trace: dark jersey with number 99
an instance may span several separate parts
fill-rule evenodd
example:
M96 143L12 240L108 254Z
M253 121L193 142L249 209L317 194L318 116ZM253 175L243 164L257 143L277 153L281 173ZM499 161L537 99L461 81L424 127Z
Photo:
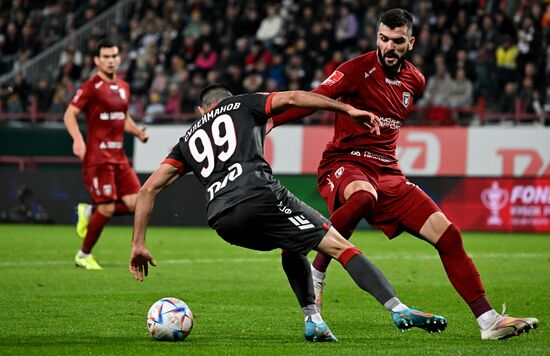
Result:
M272 185L278 183L272 176L271 168L264 157L265 122L271 117L271 100L274 93L268 94L257 93L234 96L224 100L192 124L190 128L174 147L163 163L168 163L178 168L181 175L192 171L206 188L206 197L209 222L224 211L244 201L258 196Z

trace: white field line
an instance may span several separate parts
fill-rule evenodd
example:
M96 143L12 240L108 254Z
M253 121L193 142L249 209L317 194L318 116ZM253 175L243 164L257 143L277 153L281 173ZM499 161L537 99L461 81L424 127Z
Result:
M203 258L191 259L165 259L167 260L158 259L157 262L160 265L166 264L171 265L196 264L210 264L259 263L271 263L279 260L279 256L270 254L265 257L237 258L215 258L207 259ZM493 259L501 259L516 258L527 259L550 258L550 253L478 253L480 254L469 254L474 260ZM75 264L71 260L43 261L38 261L4 261L0 262L0 268L21 267L65 266ZM438 260L439 256L435 253L431 254L404 254L392 253L388 255L365 255L370 259L374 261L389 260L394 260L398 261L405 260ZM117 266L123 264L118 262L108 264Z

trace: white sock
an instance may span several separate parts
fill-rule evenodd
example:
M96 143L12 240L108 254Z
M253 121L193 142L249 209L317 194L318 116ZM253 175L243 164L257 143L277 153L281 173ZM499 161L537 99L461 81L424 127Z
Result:
M305 321L311 321L315 323L319 323L323 322L323 319L319 313L314 313L316 314L309 315L305 317Z
M488 328L492 325L499 314L493 309L492 309L488 311L479 316L477 319L478 324L481 329L484 330Z
M394 307L391 308L391 311L394 312L399 312L403 310L408 309L408 308L405 304L401 303L400 303Z
M91 254L92 253L88 254L85 253L81 251L83 250L79 250L77 253L77 257L80 258L85 258L91 255Z
M321 272L317 270L312 266L311 267L312 277L315 279L323 281L325 278L326 273L325 272Z

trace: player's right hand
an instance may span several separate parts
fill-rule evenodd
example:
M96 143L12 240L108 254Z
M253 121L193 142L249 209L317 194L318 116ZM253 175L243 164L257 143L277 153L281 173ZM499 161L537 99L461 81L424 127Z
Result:
M136 248L132 248L129 266L130 274L131 272L136 280L143 281L148 274L148 263L155 267L157 266L156 262L153 258L149 251L145 248Z
M351 107L348 114L352 120L356 122L369 128L370 133L375 133L376 135L380 135L380 130L381 122L378 116L372 113L367 111L361 110Z
M84 142L83 141L75 140L74 142L73 140L73 145L72 150L73 148L73 154L79 158L81 160L83 160L86 152L86 146Z

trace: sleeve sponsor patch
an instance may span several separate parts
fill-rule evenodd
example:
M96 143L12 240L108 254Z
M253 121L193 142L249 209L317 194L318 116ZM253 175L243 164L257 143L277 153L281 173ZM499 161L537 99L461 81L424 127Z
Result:
M341 72L337 70L336 70L326 79L321 83L321 85L325 85L332 86L339 82L344 76L345 75Z

